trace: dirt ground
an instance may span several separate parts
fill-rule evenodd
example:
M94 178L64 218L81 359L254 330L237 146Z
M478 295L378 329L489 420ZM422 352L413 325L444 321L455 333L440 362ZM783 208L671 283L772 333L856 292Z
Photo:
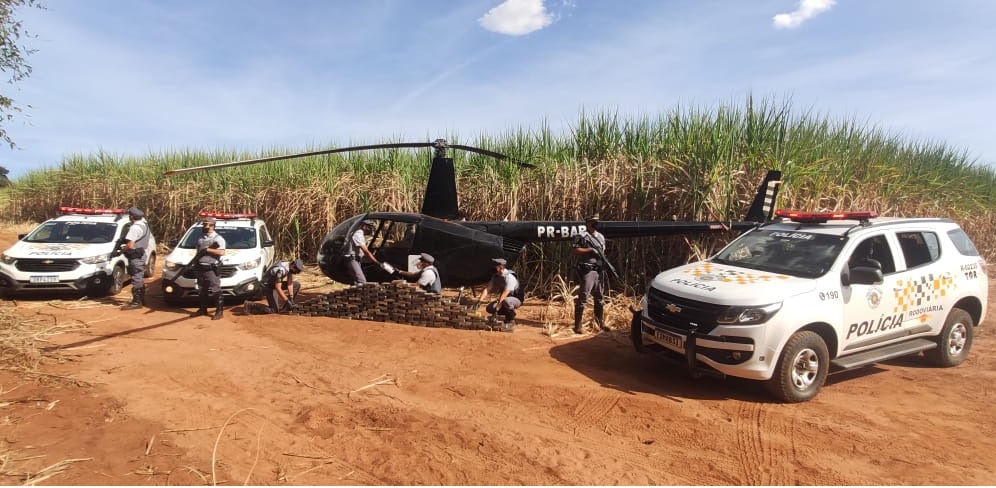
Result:
M149 281L151 309L119 311L130 297L129 288L111 299L2 299L0 307L15 308L17 315L49 325L51 333L37 336L59 360L44 360L43 374L26 376L0 370L0 483L58 485L939 485L993 485L996 481L996 342L992 316L978 329L970 359L958 368L934 369L915 356L831 376L816 400L794 405L774 404L759 385L739 380L695 379L659 360L633 351L626 331L577 337L550 335L537 318L546 304L529 302L513 334L310 317L244 315L231 305L222 320L187 317L191 309L167 308L162 301L157 272ZM16 236L0 231L0 247L7 248Z

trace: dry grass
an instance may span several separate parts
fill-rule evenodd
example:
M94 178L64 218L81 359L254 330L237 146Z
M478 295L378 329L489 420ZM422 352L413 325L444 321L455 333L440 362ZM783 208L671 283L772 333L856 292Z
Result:
M38 318L24 318L15 313L14 301L2 300L0 304L0 369L11 371L25 378L33 378L37 380L76 383L74 379L47 374L39 370L44 359L54 354L43 351L50 337L79 327L75 325L65 326L53 326L50 320ZM10 450L7 442L0 442L0 476L18 479L24 485L35 485L46 481L70 468L73 464L91 459L89 458L64 460L36 471L27 471L22 467L29 461L39 456L23 456L19 450ZM0 408L6 408L18 402L1 402ZM50 402L44 409L49 411L55 406L55 402ZM0 390L0 397L16 389Z

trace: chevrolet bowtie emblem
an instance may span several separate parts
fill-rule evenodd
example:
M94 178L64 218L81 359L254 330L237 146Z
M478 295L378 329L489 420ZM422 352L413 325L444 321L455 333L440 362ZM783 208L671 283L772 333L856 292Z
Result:
M664 308L669 312L673 314L677 314L681 313L682 309L682 308L672 303L668 303Z

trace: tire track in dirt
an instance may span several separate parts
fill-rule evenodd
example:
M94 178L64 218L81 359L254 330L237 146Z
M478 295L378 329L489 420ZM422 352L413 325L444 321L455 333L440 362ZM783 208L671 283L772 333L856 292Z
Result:
M668 479L654 479L655 466L672 460L654 457L663 453L644 444L638 444L630 439L620 440L607 431L608 417L616 410L623 395L620 391L610 391L600 391L584 395L569 413L571 421L566 424L570 431L554 428L548 425L533 424L548 433L553 442L567 444L581 444L585 446L598 446L594 453L604 461L619 461L632 469L627 470L635 477L614 481L619 484L646 484L646 481L636 479L637 476L647 476L652 484L685 485L715 484L715 478L708 476L700 476L694 472L688 472L681 475L670 472Z
M793 485L793 476L790 468L793 464L796 458L794 419L787 423L776 413L770 411L773 406L751 402L739 402L736 429L739 466L746 485Z

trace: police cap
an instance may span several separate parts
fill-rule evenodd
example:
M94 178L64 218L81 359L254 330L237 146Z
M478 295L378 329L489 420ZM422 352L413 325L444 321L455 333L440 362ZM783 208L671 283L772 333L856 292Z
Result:
M300 259L295 259L291 264L290 269L292 273L299 273L303 271L305 266L304 265L303 261Z
M212 217L206 217L202 219L202 225L204 224L208 224L215 225L216 223L216 219Z
M426 253L421 253L419 258L420 260L429 264L433 264L434 262L434 257Z
M362 225L372 226L376 225L375 224L374 220L368 219L366 219L362 221Z
M140 218L144 217L144 212L138 208L136 207L132 207L128 209L128 213L130 217L136 218Z
M596 222L600 220L600 218L599 213L595 213L590 215L585 219L585 222Z
M495 264L501 265L504 266L508 263L507 262L505 259L501 258L492 258L492 262Z

